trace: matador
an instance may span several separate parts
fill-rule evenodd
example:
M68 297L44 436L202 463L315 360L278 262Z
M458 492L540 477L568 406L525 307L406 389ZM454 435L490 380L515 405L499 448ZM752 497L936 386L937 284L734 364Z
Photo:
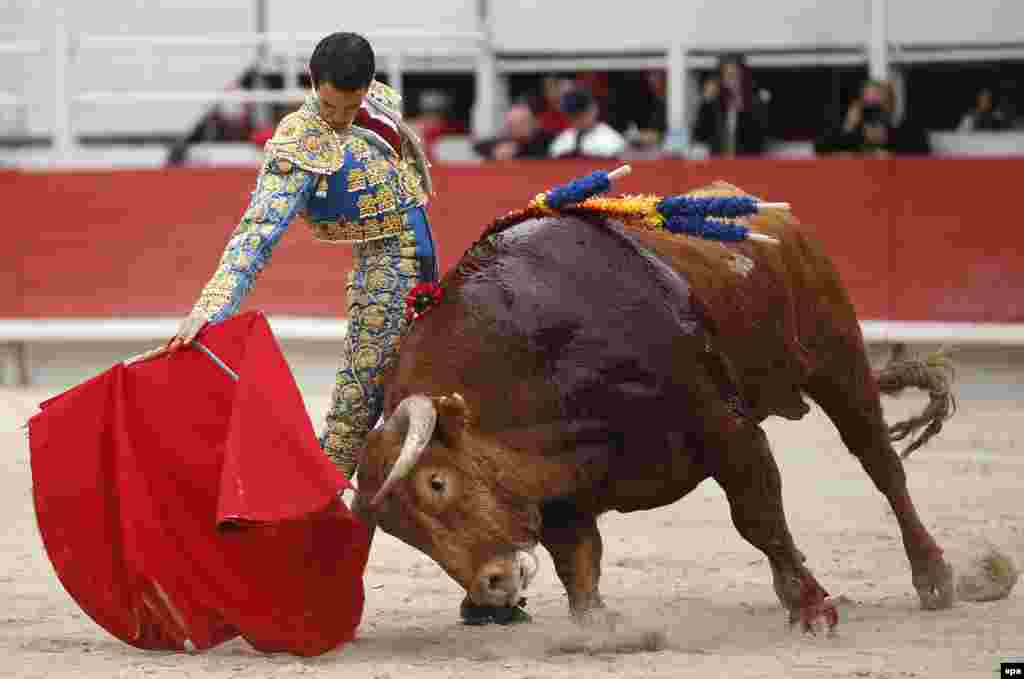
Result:
M365 39L353 33L336 33L320 41L310 61L313 90L299 109L283 118L269 142L250 203L231 237L216 270L170 348L189 342L206 322L217 323L235 314L291 222L298 217L307 223L316 239L334 244L352 243L354 266L347 279L348 328L331 401L320 439L324 452L350 479L356 468L355 454L382 410L382 390L376 379L392 358L405 325L404 302L407 292L419 283L437 280L436 254L425 208L431 191L429 166L420 141L401 117L401 100L395 90L376 80L373 50Z

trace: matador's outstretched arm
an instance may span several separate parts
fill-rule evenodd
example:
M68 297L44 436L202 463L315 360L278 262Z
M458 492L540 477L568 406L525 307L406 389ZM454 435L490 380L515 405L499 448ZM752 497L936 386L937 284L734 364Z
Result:
M193 310L200 313L212 322L222 321L236 313L245 297L253 287L257 276L269 260L273 248L281 238L297 212L304 208L315 186L317 176L286 160L268 157L261 170L249 206L227 244L216 271L203 290Z

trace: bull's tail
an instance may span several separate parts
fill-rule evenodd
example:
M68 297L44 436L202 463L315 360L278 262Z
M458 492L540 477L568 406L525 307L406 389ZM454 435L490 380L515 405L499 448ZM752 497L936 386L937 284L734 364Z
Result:
M929 402L922 412L908 419L889 426L890 440L896 442L919 433L901 454L904 459L940 432L944 422L955 413L956 404L951 388L953 368L947 352L941 350L922 360L911 359L906 356L905 345L896 344L887 366L874 374L881 394L892 396L897 395L907 388L912 387L929 392Z

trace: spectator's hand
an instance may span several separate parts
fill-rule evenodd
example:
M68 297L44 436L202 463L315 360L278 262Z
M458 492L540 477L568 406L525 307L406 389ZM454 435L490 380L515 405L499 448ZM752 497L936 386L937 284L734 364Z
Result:
M712 100L718 98L721 91L721 84L717 78L710 78L705 81L703 89L703 97L707 100Z
M652 147L656 146L660 143L662 134L657 130L653 129L641 129L636 131L636 132L632 139L634 144L641 147Z
M882 147L886 146L889 142L889 133L888 128L883 125L873 125L865 125L863 129L864 137L865 141L870 144Z
M519 144L514 141L503 141L494 146L493 153L494 160L504 160L514 158L518 152L519 148Z
M851 132L858 128L861 124L863 119L863 103L859 100L854 100L848 109L844 123L843 128L845 132Z

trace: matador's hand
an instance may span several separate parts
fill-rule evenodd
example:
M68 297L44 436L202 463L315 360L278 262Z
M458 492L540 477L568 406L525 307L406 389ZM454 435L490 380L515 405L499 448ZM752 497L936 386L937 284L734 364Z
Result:
M151 350L128 359L123 364L128 365L154 358L163 354L175 351L182 347L190 344L201 329L209 320L205 314L199 311L193 311L182 321L176 334L168 344Z
M205 313L195 310L184 319L180 325L177 333L168 346L167 350L172 352L178 350L182 345L186 346L190 344L201 329L209 320Z

